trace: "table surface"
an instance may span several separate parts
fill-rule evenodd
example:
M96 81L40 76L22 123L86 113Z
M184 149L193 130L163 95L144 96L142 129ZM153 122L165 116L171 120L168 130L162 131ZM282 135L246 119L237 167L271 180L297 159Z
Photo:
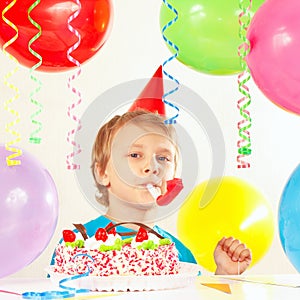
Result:
M164 290L150 291L120 292L100 292L78 293L67 299L81 300L96 299L128 299L132 300L137 299L149 300L156 299L212 299L216 300L220 299L243 300L263 299L265 300L300 299L300 275L296 274L291 274L287 275L270 275L248 276L200 276L196 277L194 281L182 288L168 289ZM0 279L0 300L11 300L24 299L22 293L30 292L28 299L55 299L39 297L37 293L59 291L64 291L47 278L16 278L11 277Z

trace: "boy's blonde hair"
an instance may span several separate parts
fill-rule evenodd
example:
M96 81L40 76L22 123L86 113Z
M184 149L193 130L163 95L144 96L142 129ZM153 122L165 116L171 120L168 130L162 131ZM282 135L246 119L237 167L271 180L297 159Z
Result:
M95 199L102 205L107 206L109 205L108 192L107 187L102 185L99 179L98 172L103 175L111 155L112 142L117 131L127 123L130 122L139 126L146 126L159 128L173 143L176 149L176 153L178 153L177 144L177 138L175 128L169 124L165 124L165 118L158 114L150 112L149 111L140 109L131 112L127 112L122 115L117 115L115 116L100 128L96 137L92 150L92 161L91 168L92 172L98 192ZM175 156L175 169L176 167L176 158Z

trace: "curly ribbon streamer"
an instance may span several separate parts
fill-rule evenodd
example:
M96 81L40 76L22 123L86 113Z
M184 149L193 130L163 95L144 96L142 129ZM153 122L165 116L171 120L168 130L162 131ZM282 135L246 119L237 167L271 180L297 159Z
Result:
M106 297L116 296L116 294L106 294L86 295L87 294L80 296L70 296L73 295L67 292L60 292L62 291L56 292L55 291L47 295L47 292L38 293L36 292L30 292L24 293L21 295L23 299L42 300L61 299L78 300L97 299L103 298ZM20 295L20 294L13 293L13 294Z
M33 75L33 73L42 63L42 57L35 51L31 48L32 43L34 43L41 35L41 26L31 18L30 14L33 9L40 3L40 0L37 0L29 7L28 12L28 18L32 25L33 25L38 29L38 33L30 39L29 43L28 44L28 49L32 55L39 59L39 62L34 65L30 70L30 77L33 82L37 85L36 89L30 93L30 100L32 104L36 106L37 110L31 116L31 121L36 127L37 125L37 129L32 132L30 136L29 141L32 143L38 144L41 142L41 138L36 135L42 130L42 126L41 122L37 121L35 118L41 113L42 109L42 104L38 102L38 101L34 99L34 95L38 93L40 91L42 84L40 80L38 80L38 78Z
M91 269L89 265L86 265L87 270L85 273L65 278L59 281L59 287L64 291L56 291L34 292L26 292L21 295L23 299L41 300L60 299L74 299L78 300L83 299L81 300L96 298L100 298L113 296L117 295L115 294L96 295L85 295L81 297L76 294L88 293L91 291L88 289L78 289L65 285L65 283L84 277L89 276L91 272ZM93 263L94 261L93 257L88 254L78 254L73 257L73 261L77 257L81 256L88 257ZM3 292L16 294L12 292L3 291Z
M165 36L164 33L166 29L174 24L178 19L178 13L176 9L170 4L165 0L163 0L164 4L173 12L175 13L175 17L164 26L163 25L162 32L162 36L166 43L170 46L175 50L175 54L173 55L165 61L162 65L163 69L163 73L170 79L175 82L177 86L173 89L163 95L163 102L171 107L175 109L179 112L179 108L177 106L170 102L166 100L166 97L177 91L179 88L179 81L171 75L164 70L165 65L177 57L179 49L177 45L176 45ZM176 123L176 118L177 118L179 114L177 113L176 115L166 120L165 121L166 124L172 124Z
M65 291L48 291L44 292L26 292L22 294L21 295L23 299L43 300L58 299L64 299L68 298L69 300L72 296L73 298L75 294L70 294L69 292Z
M43 292L26 292L22 294L10 291L4 290L0 290L0 293L4 293L18 296L22 296L23 299L41 300L62 299L77 300L98 299L106 297L117 296L117 294L105 293L106 294L87 295L87 294L80 296L80 295L73 297L72 294L66 291L61 291Z
M7 80L16 73L19 69L19 63L17 59L8 53L5 49L13 43L18 37L18 28L9 20L4 16L6 12L14 6L17 0L14 0L4 8L2 12L2 18L5 23L15 30L16 34L7 42L3 46L3 53L12 61L16 64L15 68L4 76L4 84L14 91L16 95L4 102L4 108L10 113L17 118L13 121L8 123L5 127L6 132L10 133L17 138L13 139L15 140L9 142L5 144L6 150L10 151L15 153L10 155L6 158L6 162L8 166L20 165L21 161L15 158L22 155L22 150L10 146L16 143L21 141L21 137L20 133L10 128L17 125L20 121L19 113L15 110L8 106L20 97L20 93L18 88Z
M73 146L78 149L67 155L67 169L79 169L80 165L72 163L71 164L69 160L81 152L81 148L79 144L75 142L75 140L70 137L75 135L75 133L81 129L81 123L79 118L75 115L70 112L75 109L75 107L79 105L82 101L81 93L75 87L71 86L71 81L75 80L81 73L81 66L78 60L74 59L70 54L72 52L77 49L81 42L81 37L78 31L73 27L69 24L78 16L81 10L81 4L79 0L75 1L77 2L79 8L75 12L75 13L68 18L68 28L71 32L75 34L78 40L73 46L68 49L67 54L68 59L78 67L77 72L68 78L68 86L74 94L78 97L78 101L76 103L72 103L68 108L68 115L71 119L77 123L77 128L69 131L67 137L67 141Z
M249 0L249 5L247 6L243 5L245 0L239 0L239 6L242 11L239 15L239 23L240 27L239 32L239 37L243 40L242 44L238 48L238 53L240 57L240 60L243 71L238 77L239 92L243 94L243 97L238 100L237 107L239 110L240 114L243 118L237 125L239 131L239 135L241 139L237 141L238 151L237 161L238 163L237 168L250 168L250 163L244 160L245 156L249 156L251 153L251 139L249 130L252 124L250 114L248 107L251 103L251 97L249 91L249 89L246 84L251 78L250 71L245 60L246 55L250 52L250 44L246 36L247 30L251 20L250 9L251 11L252 0Z
M77 293L87 293L91 291L88 289L80 289L78 290L75 288L64 285L64 283L74 280L75 280L82 277L89 276L89 275L91 271L89 266L85 266L87 267L87 272L77 275L71 277L65 278L59 281L59 287L65 290L63 291L56 291L34 292L26 292L22 294L23 299L43 300L54 299L63 299L67 298L69 299L75 297ZM77 256L85 256L89 257L93 262L94 260L90 255L86 254L78 254L73 257L73 261Z
M59 281L59 287L64 290L60 291L55 291L33 292L25 292L21 294L10 291L0 290L0 293L4 293L22 296L23 299L40 300L63 299L70 299L83 300L87 299L98 298L97 299L106 297L115 296L116 294L111 293L102 295L96 294L98 295L85 295L81 297L77 294L88 293L91 291L88 289L78 289L65 285L65 283L73 281L83 277L89 276L91 272L91 269L89 265L86 265L87 270L85 273L65 278ZM93 257L88 254L78 254L73 257L73 261L77 257L81 256L88 257L93 263L94 261Z
M67 282L75 280L89 275L91 271L90 267L87 264L87 270L85 273L65 278L59 281L59 287L65 290L63 291L56 291L34 292L26 292L22 294L22 298L25 299L41 300L56 299L74 298L78 293L87 293L91 291L88 289L78 289L64 285ZM77 256L85 256L91 259L93 263L94 259L89 255L87 254L78 254L73 257L73 261Z
M15 292L4 290L0 290L0 293L4 293L9 294L21 296L21 294Z

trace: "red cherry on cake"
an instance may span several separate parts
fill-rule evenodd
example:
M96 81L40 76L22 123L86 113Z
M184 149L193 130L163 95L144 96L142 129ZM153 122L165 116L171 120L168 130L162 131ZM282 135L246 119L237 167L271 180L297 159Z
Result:
M100 228L96 231L95 235L95 239L99 241L100 240L104 242L107 240L108 236L106 230L104 228Z
M76 238L76 234L73 231L69 230L63 230L63 240L66 242L74 242Z
M115 227L113 228L110 230L109 230L108 234L111 234L116 235L116 231ZM111 221L105 228L106 230L110 227L114 225Z
M138 242L143 242L143 241L148 239L148 235L147 230L142 227L140 227L135 238L135 241Z

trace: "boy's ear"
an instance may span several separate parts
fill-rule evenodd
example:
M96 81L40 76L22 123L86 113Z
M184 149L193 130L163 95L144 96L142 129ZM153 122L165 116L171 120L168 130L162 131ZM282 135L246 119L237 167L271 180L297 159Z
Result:
M102 185L107 187L108 185L109 187L109 177L107 173L106 174L106 169L104 172L102 171L101 170L98 163L95 164L95 168L94 172L98 183Z
M101 178L101 184L104 186L108 187L110 184L109 177L105 171Z

